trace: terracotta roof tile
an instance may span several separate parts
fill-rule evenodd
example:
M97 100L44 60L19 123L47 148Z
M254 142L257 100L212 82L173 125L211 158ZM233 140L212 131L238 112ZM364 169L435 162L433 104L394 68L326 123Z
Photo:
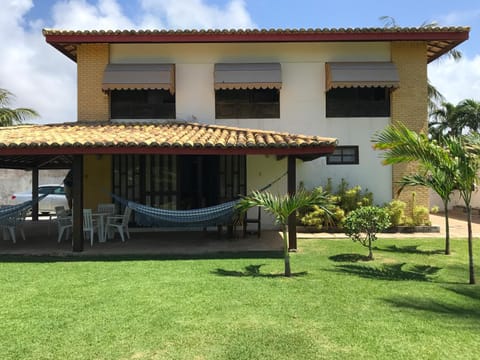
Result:
M309 42L334 41L426 41L428 61L430 62L447 52L462 42L468 39L470 28L466 27L378 27L371 28L337 28L297 29L229 29L191 30L72 30L44 29L43 33L47 42L76 62L76 48L78 44L93 42L116 43L168 43L249 42L300 42L305 41Z
M280 132L221 126L196 123L173 122L159 123L106 123L76 122L70 123L42 125L29 125L6 127L0 128L0 157L5 149L23 149L56 148L60 147L64 150L74 148L91 148L100 149L118 147L178 148L193 148L197 149L212 148L222 149L227 148L268 148L329 147L336 145L336 139L316 136L298 135Z

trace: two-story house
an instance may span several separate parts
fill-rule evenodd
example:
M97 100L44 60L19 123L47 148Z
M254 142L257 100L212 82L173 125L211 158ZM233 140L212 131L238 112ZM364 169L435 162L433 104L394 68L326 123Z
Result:
M45 40L78 65L78 117L76 123L14 128L10 134L0 131L0 155L72 155L83 184L76 197L82 197L84 206L94 207L98 203L110 200L109 192L150 206L174 209L188 209L209 206L262 187L289 170L289 176L276 184L273 190L279 192L293 191L300 181L308 188L324 184L330 177L336 184L342 179L371 190L378 204L390 201L395 193L395 182L414 165L382 166L379 154L372 149L370 141L372 135L390 123L401 122L416 130L425 129L427 124L427 65L468 38L469 28L380 28L292 30L126 31L80 31L44 30ZM417 188L417 203L428 206L428 190Z

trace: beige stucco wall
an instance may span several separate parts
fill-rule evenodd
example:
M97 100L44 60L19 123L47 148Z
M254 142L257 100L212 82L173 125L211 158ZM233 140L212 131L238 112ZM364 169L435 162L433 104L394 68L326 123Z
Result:
M375 192L376 202L380 204L391 200L395 190L391 184L409 169L404 166L389 167L381 165L379 155L371 146L370 139L375 131L382 129L391 122L403 121L416 130L424 127L427 119L426 76L426 44L405 42L399 43L378 42L374 43L279 43L217 44L102 44L81 45L78 50L79 110L79 120L90 121L94 120L105 121L109 120L108 97L101 90L101 82L106 63L175 63L176 80L176 111L178 120L192 121L333 137L338 137L340 145L358 145L360 153L360 166L326 166L324 159L298 164L297 181L311 187L324 184L329 177L337 182L346 177L351 185L359 185ZM325 63L329 61L393 61L397 66L400 77L400 88L392 93L392 118L325 118ZM215 119L215 99L213 87L213 65L220 62L280 62L282 67L282 87L280 95L280 119ZM265 164L254 157L249 157L247 183L250 189L274 179L280 167L286 169L286 162L269 159ZM428 204L428 192L419 188L417 192L417 203ZM87 159L85 166L95 168ZM258 165L262 170L261 178L257 173ZM409 199L410 195L406 192L402 199Z

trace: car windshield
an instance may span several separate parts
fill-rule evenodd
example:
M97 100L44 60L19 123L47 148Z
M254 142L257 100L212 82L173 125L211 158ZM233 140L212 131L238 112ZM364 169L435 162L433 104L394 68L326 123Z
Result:
M59 186L42 186L44 187L39 187L39 194L64 194L64 192L63 187Z

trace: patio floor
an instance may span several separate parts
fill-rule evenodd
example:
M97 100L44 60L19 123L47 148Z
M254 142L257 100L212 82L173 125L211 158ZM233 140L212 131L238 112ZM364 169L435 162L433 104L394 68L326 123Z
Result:
M73 253L70 241L64 240L59 244L57 240L57 226L54 220L26 221L24 225L26 238L25 242L18 233L16 244L9 240L3 240L0 232L0 255L41 255L64 256L127 255L158 256L185 255L190 256L207 254L208 255L227 253L281 252L283 248L283 243L280 234L276 231L263 231L261 238L253 234L243 238L240 230L231 239L224 233L220 237L216 229L212 228L207 231L145 231L149 229L130 229L131 239L123 243L118 235L112 240L102 243L95 242L92 248L89 241L84 242L84 251Z

